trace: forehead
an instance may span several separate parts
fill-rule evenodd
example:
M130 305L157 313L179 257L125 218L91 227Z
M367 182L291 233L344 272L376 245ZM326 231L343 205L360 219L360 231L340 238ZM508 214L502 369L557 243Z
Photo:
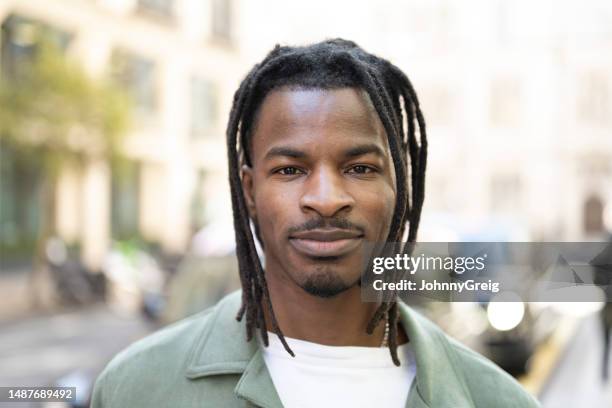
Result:
M385 132L379 117L366 92L357 88L321 89L294 89L285 87L273 91L268 94L261 105L251 143L251 150L254 161L275 145L280 143L305 144L311 142L331 144L332 148L336 144L365 143L376 143L389 157L388 144Z

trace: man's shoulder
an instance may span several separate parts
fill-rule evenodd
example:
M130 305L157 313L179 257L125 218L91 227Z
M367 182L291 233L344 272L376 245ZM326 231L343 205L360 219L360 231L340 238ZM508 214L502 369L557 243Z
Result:
M539 407L537 400L523 388L517 380L490 360L465 346L449 336L448 343L459 360L459 366L462 368L464 377L473 395L473 399L477 401L480 400L496 402L497 406L520 407Z
M438 326L420 314L418 318L427 331L433 332L440 340L447 352L446 357L454 371L454 375L458 377L465 388L464 392L468 393L477 406L520 407L540 407L538 401L520 385L517 380L487 358L470 349L442 331Z
M104 371L131 370L129 369L146 370L151 364L155 364L157 369L185 363L194 346L213 322L215 316L215 312L226 305L234 305L238 303L241 295L237 292L230 294L211 307L207 309L173 323L135 342L116 355L108 364Z
M129 406L136 407L145 406L158 398L168 398L172 395L189 390L188 368L193 353L205 334L215 322L216 311L224 304L237 302L234 293L208 309L174 323L137 341L119 353L110 361L96 380L93 395L92 407L120 406ZM179 401L188 396L174 395L174 401Z
M105 371L131 369L146 370L148 365L156 359L156 365L160 363L159 359L167 360L168 364L175 364L181 362L181 357L186 357L194 342L209 322L214 306L208 309L169 325L133 343L115 356L108 364Z
M106 393L111 389L114 396L125 395L125 392L116 392L120 390L139 389L141 384L146 384L150 387L161 387L170 378L178 379L184 376L184 370L190 350L198 335L203 330L211 316L212 308L172 324L135 342L113 357L98 377L94 392L94 399L100 399L101 393Z

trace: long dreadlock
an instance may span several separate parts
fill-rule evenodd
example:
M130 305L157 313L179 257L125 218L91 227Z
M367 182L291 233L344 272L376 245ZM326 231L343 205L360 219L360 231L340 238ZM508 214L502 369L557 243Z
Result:
M251 165L249 149L258 110L267 94L274 89L286 86L303 89L334 89L346 87L360 88L367 92L384 127L388 140L396 175L397 190L396 203L387 242L401 242L408 225L408 242L415 242L423 203L427 148L425 124L415 90L406 75L388 61L366 52L353 42L340 39L334 39L303 47L276 46L261 63L255 65L240 85L234 96L227 131L229 174L239 269L242 288L242 304L236 318L240 321L246 314L247 341L251 340L257 328L260 332L264 345L268 345L267 326L263 308L267 308L271 326L288 353L294 356L277 322L270 298L265 274L257 253L246 204L241 185L240 170L242 164ZM386 293L368 325L367 331L370 335L384 318L389 319L389 348L393 363L400 365L397 353L398 333L397 328L399 317L396 292ZM263 248L259 230L255 222L255 235Z

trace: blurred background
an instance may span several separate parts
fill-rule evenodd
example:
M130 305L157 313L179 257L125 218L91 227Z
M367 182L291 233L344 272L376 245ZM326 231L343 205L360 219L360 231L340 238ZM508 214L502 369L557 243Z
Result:
M301 44L342 36L395 63L411 77L422 103L430 142L426 197L419 241L605 241L612 227L612 3L604 0L464 0L295 1L259 0L0 0L0 386L77 385L80 406L87 406L88 391L95 376L118 350L161 326L205 308L237 286L224 133L233 94L246 72L276 44ZM517 302L508 310L473 304L429 305L425 311L447 331L487 355L518 378L547 407L612 407L612 385L602 380L603 304L530 305Z

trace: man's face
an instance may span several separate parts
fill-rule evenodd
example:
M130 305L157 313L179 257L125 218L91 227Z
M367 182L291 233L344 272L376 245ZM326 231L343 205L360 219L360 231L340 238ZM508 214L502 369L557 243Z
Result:
M262 103L252 138L250 152L252 167L243 167L243 186L250 215L258 225L265 249L267 279L278 279L297 285L313 295L330 297L358 284L363 266L363 251L365 241L386 241L396 199L395 173L384 128L366 93L358 89L346 88L331 90L280 88L269 93Z

